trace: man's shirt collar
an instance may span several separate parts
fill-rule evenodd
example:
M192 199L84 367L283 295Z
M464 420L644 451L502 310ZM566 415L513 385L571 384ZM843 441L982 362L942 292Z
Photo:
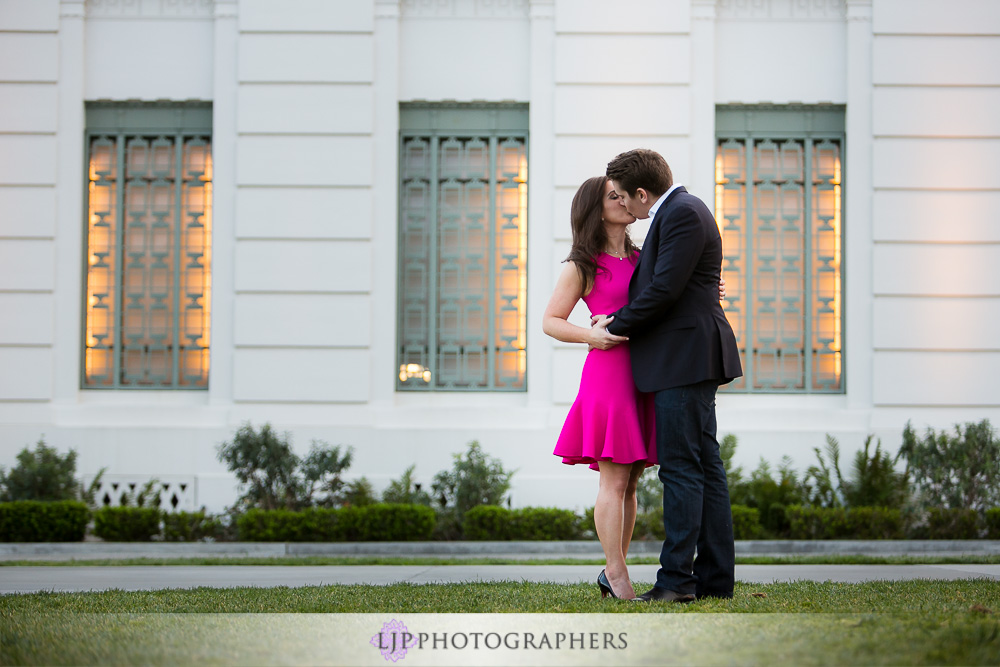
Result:
M675 183L669 190L659 197L657 201L650 207L648 214L648 219L653 219L659 209L666 200L677 188L682 187L681 183Z

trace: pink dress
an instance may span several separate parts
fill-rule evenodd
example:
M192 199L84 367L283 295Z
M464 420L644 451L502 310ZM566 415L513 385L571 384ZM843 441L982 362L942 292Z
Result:
M638 391L633 380L628 342L607 350L590 350L583 367L579 392L568 414L553 453L562 458L565 464L589 464L592 469L598 470L598 460L624 464L645 461L648 467L657 464L653 396ZM593 290L583 299L592 314L609 314L628 304L628 286L634 267L632 263L603 253L596 258L598 266L606 270L598 270Z

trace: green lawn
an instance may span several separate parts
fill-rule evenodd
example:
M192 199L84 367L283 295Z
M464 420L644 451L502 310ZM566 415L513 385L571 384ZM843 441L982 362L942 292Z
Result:
M632 628L636 664L642 663L642 632L677 632L684 638L684 649L659 663L692 664L920 664L993 665L1000 663L1000 584L989 579L946 582L918 581L853 584L800 582L761 585L738 584L733 600L703 600L689 605L643 604L600 599L595 585L565 585L503 582L436 585L345 586L257 589L252 588L11 595L0 598L0 664L158 664L201 663L306 664L317 661L343 665L326 652L327 660L305 651L324 623L347 623L353 618L336 614L382 615L385 621L402 614L433 626L433 614L444 620L451 614L487 615L458 617L498 624L532 614L539 633L552 618L582 618L565 615L585 614L582 625L599 623L606 629ZM630 664L610 657L603 664ZM650 583L636 583L639 591Z
M168 566L173 565L196 566L233 565L318 566L379 565L397 566L412 565L603 565L605 560L598 558L553 558L549 557L525 559L494 557L461 557L415 556L393 557L371 556L318 556L246 557L228 557L127 558L119 559L43 560L18 560L0 561L0 567L7 566ZM738 556L735 563L743 565L791 565L796 564L883 565L1000 564L1000 555L914 556L816 555L770 557L766 556ZM630 564L657 564L659 559L654 555L628 558Z

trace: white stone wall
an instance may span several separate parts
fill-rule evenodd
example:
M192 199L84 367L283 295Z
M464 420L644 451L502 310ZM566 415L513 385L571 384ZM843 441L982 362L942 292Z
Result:
M662 151L678 179L712 206L716 103L834 103L847 105L845 209L845 395L830 396L720 395L720 432L740 435L739 463L790 455L804 468L827 432L839 436L848 455L873 430L894 450L905 420L941 427L988 416L1000 426L1000 395L989 382L1000 372L1000 223L1000 69L1000 6L992 0L951 1L945 13L932 0L618 0L611 11L602 0L134 0L0 0L0 312L15 315L0 318L0 466L44 433L50 444L78 449L82 474L109 465L109 473L139 480L157 476L194 476L195 503L219 509L233 498L233 482L215 457L215 447L246 420L289 431L303 453L313 438L356 448L352 472L383 486L414 462L424 485L474 438L513 469L515 505L585 506L596 492L596 474L562 465L549 454L578 382L584 351L544 337L540 319L569 243L568 205L581 180L601 173L614 154L641 145ZM413 100L512 101L530 103L529 198L528 391L523 394L399 393L395 391L398 104ZM212 100L214 176L211 375L208 392L80 391L84 100Z

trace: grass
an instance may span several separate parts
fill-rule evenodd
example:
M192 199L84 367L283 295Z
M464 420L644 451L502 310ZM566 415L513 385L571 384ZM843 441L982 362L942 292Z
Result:
M861 584L806 582L759 584L738 583L732 600L702 600L690 605L638 605L599 599L596 585L513 582L434 584L350 585L262 588L243 587L224 589L207 588L128 592L58 593L9 594L1 598L4 615L54 612L109 613L127 610L131 613L579 613L909 613L965 613L975 606L1000 611L1000 583L993 580L974 579L944 582L923 580L866 582ZM645 590L652 582L636 583L636 590Z
M418 565L604 565L602 558L533 558L406 556L394 557L372 556L307 556L249 557L198 557L53 560L32 560L28 559L0 561L0 567L29 566L229 566L237 565L316 566L384 565L389 566ZM744 556L735 558L738 565L908 565L1000 564L1000 555L910 556L884 556L815 554L792 556ZM659 559L654 555L628 558L630 564L657 564Z
M504 582L433 585L345 586L258 589L250 588L10 595L0 598L0 664L177 664L181 663L252 664L383 664L380 654L365 645L377 624L403 614L410 626L437 628L457 618L466 625L499 628L519 623L540 634L549 627L594 628L627 633L635 651L617 657L582 653L572 662L552 662L556 654L540 652L532 659L548 664L707 664L998 664L1000 652L1000 584L983 579L948 582L916 581L851 584L806 582L738 585L732 600L702 600L689 605L641 604L599 599L595 586ZM352 640L359 646L325 646L320 653L303 653L309 646L336 634L341 643ZM474 655L452 652L436 664L469 664ZM670 637L670 652L657 654L664 637ZM345 631L356 618L365 621L355 633Z

